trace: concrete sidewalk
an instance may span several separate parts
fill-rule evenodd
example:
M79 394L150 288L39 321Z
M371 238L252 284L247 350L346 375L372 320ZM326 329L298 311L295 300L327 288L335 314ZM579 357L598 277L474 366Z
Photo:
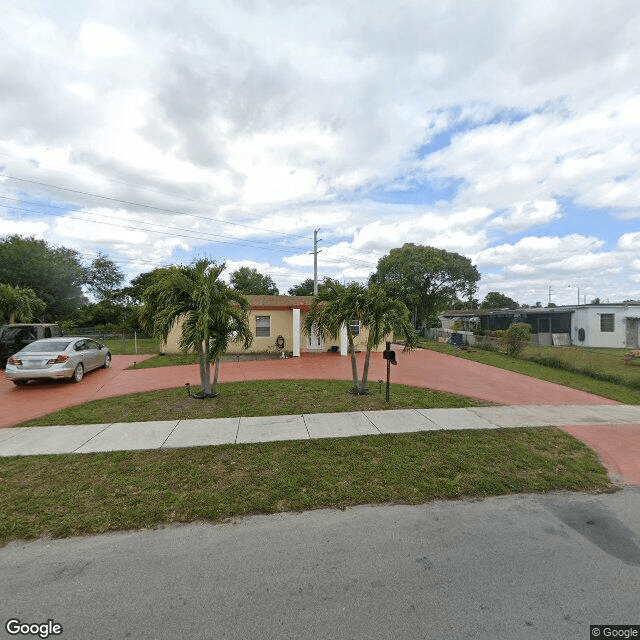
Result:
M640 425L640 406L608 405L522 405L445 409L418 409L232 418L82 425L10 428L0 430L0 456L82 453L127 450L164 449L212 445L353 436L370 434L395 433L451 429L489 429L534 426L557 426L572 425L572 430L581 429L575 425L606 427Z

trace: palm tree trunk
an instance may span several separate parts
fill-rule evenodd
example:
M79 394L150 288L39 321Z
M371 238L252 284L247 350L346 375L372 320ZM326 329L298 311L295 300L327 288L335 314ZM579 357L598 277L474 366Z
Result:
M205 397L209 396L211 392L210 377L210 368L207 356L207 344L203 341L200 346L200 365L201 383L203 394Z
M370 362L371 348L368 347L366 352L363 370L361 385L359 389L359 394L369 394L368 383L368 376L369 366Z
M359 393L359 386L357 366L357 362L353 339L353 336L350 330L347 328L348 341L351 355L352 375L354 386L353 388L355 393Z
M214 376L213 383L211 389L211 396L218 396L217 390L218 378L221 358L218 356L215 361Z

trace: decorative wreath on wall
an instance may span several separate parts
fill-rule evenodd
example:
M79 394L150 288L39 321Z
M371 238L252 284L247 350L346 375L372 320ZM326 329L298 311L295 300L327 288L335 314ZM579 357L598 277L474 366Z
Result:
M277 349L281 350L284 349L285 344L285 340L283 336L279 335L276 340L276 345Z

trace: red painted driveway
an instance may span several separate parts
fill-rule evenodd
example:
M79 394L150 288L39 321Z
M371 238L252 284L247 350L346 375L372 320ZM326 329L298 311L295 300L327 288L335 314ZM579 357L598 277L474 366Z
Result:
M398 353L398 365L392 367L392 381L405 384L463 395L499 404L578 405L599 404L618 404L613 401L580 391L455 357L426 350L417 350L408 354ZM43 382L18 388L2 375L0 379L0 427L7 427L29 419L45 415L59 409L97 399L159 389L184 386L186 382L199 386L199 370L197 365L135 370L126 370L132 363L151 356L114 356L111 369L89 372L79 384L60 382ZM351 380L350 358L325 353L284 360L223 362L219 378L221 382L261 379L332 379ZM563 427L566 431L580 439L597 451L605 465L623 482L640 485L640 425L579 425ZM386 363L379 354L372 354L369 379L372 386L386 379ZM361 372L364 354L357 354Z
M407 354L398 353L398 365L392 367L392 382L400 383L463 395L501 404L617 404L613 401L583 392L481 364L427 350L418 350ZM114 356L111 368L89 372L80 383L56 382L37 382L18 388L3 376L0 385L0 427L7 427L28 419L45 415L59 409L97 399L159 389L183 386L186 382L199 386L199 370L197 365L165 367L149 369L126 370L135 361L140 361L151 356ZM257 360L221 363L220 382L260 379L334 379L351 380L350 358L326 353L282 360ZM386 363L380 354L372 354L369 377L372 385L379 380L386 380ZM364 354L358 354L360 372Z

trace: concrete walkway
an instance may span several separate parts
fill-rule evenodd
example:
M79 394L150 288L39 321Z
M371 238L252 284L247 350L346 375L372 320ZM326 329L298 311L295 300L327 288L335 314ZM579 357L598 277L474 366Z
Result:
M212 445L354 436L367 434L396 433L450 429L489 429L531 426L557 426L583 440L595 429L605 430L593 438L594 449L611 434L611 454L600 451L602 459L616 479L629 484L640 484L640 466L637 455L640 445L626 457L620 456L616 449L616 438L629 450L629 436L640 437L640 406L616 405L515 405L506 406L442 409L399 410L188 420L155 421L151 422L11 428L0 429L0 456L103 452L107 451L165 449Z

